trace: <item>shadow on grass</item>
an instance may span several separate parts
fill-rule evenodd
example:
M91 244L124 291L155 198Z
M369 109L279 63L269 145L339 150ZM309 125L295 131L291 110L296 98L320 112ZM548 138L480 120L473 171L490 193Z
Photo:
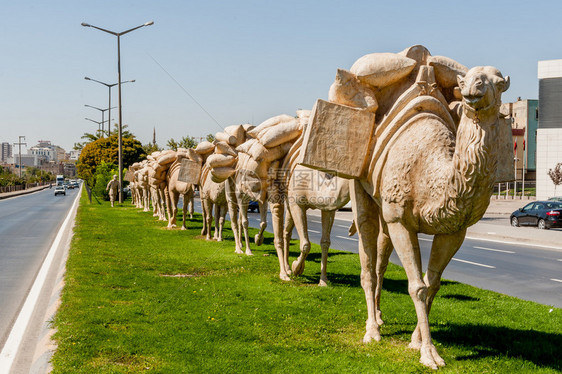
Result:
M459 294L446 294L441 296L442 298L455 300L462 301L479 301L480 299L465 295Z
M538 366L547 367L557 370L562 370L562 360L560 354L560 347L562 347L562 334L547 333L530 330L522 330L496 326L465 324L452 324L432 331L432 337L443 344L463 346L476 353L455 358L460 361L486 358L501 355L514 358L521 358L532 362Z

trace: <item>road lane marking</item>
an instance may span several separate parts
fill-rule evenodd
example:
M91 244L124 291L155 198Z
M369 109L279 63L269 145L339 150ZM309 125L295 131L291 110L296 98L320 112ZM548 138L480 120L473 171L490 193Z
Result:
M454 258L452 258L452 260L464 263L470 264L487 268L490 268L495 269L495 266L494 266L483 264L478 263L465 260L458 259Z
M335 224L335 226L348 229L350 227L349 225L345 226L347 225Z
M418 240L431 242L434 240L432 239L422 238L418 238Z
M562 259L558 259L556 260L562 262Z
M558 279L551 278L550 280L553 281L562 283L562 280Z
M478 237L466 236L465 239L466 239L491 242L498 243L508 244L522 246L535 247L539 248L554 249L558 250L562 249L562 247L543 245L530 243L521 241L521 242L506 241L498 239L490 239Z
M516 252L513 251L503 250L496 249L484 247L475 246L472 248L478 249L490 251L505 253L511 254L515 254Z
M358 241L358 239L350 237L340 236L335 236L338 238L350 240L354 241Z
M73 204L61 226L44 260L26 299L22 307L0 354L0 373L9 373L13 364L28 325L31 319L42 289L44 285L58 248L61 242L65 232L71 221L71 218L76 211L82 189L81 188L76 196Z
M316 230L310 229L307 230L310 232L320 234L321 232Z

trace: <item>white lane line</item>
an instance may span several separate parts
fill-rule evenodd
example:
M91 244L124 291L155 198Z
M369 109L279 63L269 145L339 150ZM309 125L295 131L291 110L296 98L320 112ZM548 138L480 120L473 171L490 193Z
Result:
M39 271L30 291L20 312L12 328L4 346L0 354L0 374L9 373L30 320L43 287L57 250L62 240L63 235L70 223L72 215L76 210L78 204L82 189L80 189L74 202L58 232Z
M526 242L520 242L506 241L499 239L491 239L476 237L466 236L465 239L468 239L482 241L499 243L506 244L522 246L526 246L533 247L551 249L558 249L558 250L562 249L562 247L551 246L536 244L534 244Z
M349 225L345 226L347 225L335 224L335 226L348 229L349 227Z
M484 247L475 246L472 248L478 249L490 251L505 253L511 254L515 254L516 252L506 250L502 250L490 248Z
M456 261L473 265L480 266L482 267L495 269L495 266L487 265L478 263L465 260L458 259L454 258L451 259L455 261Z
M358 241L358 239L350 237L340 236L336 236L337 238L350 240L354 241Z
M433 240L432 239L422 238L418 238L418 240L432 242Z
M562 259L558 259L556 260L562 262Z
M310 229L307 230L310 232L320 234L321 232L316 230Z
M562 280L558 279L551 278L550 280L553 281L562 283Z

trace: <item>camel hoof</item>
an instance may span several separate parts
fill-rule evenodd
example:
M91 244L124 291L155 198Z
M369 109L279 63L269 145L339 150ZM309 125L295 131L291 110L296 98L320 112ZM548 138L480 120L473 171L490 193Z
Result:
M286 281L291 281L291 278L286 274L280 273L279 277L280 277L281 280Z
M223 241L222 237L219 237L215 239L217 242L222 242Z
M378 329L379 328L370 328L372 329L368 329L363 339L363 343L369 343L373 341L379 342L381 339L380 333Z
M408 348L415 350L420 350L421 348L421 342L413 341L409 343Z
M328 285L327 281L326 281L322 279L320 279L318 286L323 287L327 287Z
M300 264L298 260L294 260L291 266L292 272L292 274L296 276L301 275L304 271L304 262Z
M255 243L257 246L261 246L263 243L263 239L264 239L263 235L256 234L254 239Z
M434 345L430 343L429 345L423 346L420 351L421 356L419 362L423 365L428 367L436 371L439 367L445 366L445 362L439 355Z
M181 227L182 232L183 230L187 230L188 229L184 226Z
M244 254L244 252L240 249L236 249L235 252L237 254Z
M245 252L246 255L249 256L253 256L253 254L251 250L249 249L248 248Z

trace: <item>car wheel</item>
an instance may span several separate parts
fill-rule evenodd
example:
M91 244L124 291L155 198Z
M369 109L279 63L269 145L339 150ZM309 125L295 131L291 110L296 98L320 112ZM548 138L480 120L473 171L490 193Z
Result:
M512 217L511 221L511 225L514 227L519 227L519 222L517 217Z
M538 223L538 228L542 230L547 229L545 221L542 219L540 219Z

